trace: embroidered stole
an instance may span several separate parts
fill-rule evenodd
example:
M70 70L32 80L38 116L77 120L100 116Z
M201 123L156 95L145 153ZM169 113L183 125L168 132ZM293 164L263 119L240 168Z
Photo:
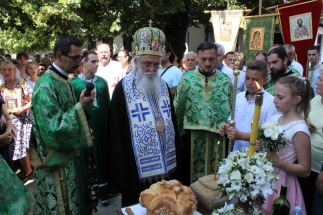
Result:
M136 77L137 71L134 71L123 79L122 85L125 95L125 99L131 132L132 145L136 162L139 178L143 181L147 179L151 182L153 176L156 180L159 177L163 178L168 176L169 172L176 167L176 159L175 136L174 126L172 120L170 101L167 85L164 81L160 80L159 85L158 110L155 110L153 102L149 95L140 88Z

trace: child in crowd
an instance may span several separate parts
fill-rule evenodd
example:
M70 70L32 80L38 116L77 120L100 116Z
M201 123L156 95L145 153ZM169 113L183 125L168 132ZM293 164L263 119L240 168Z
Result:
M280 175L276 185L277 192L267 197L265 204L261 207L268 211L271 211L274 200L279 197L280 193L281 184L287 184L287 193L286 197L290 203L290 213L292 213L296 205L302 207L302 214L306 215L306 210L301 189L297 177L308 177L311 170L311 151L310 134L305 120L308 116L310 108L310 82L305 78L300 78L293 76L288 76L280 78L275 85L274 101L277 111L283 113L274 116L268 121L277 123L279 127L283 129L286 141L286 145L284 147L280 146L279 152L269 151L268 150L266 155L268 160L272 161L275 170L274 171L276 175ZM258 142L256 148L259 148L261 143Z
M220 133L222 136L226 133L230 140L235 140L234 144L233 151L238 150L244 151L248 148L249 144L251 129L251 122L253 119L254 110L255 106L255 100L256 94L259 90L255 82L257 82L261 87L265 85L268 79L268 68L266 63L262 61L257 60L248 64L245 76L245 83L247 91L242 92L238 93L236 97L235 114L235 128L231 128L228 124L223 124L220 128ZM263 102L261 110L260 121L260 125L267 120L278 113L273 102L274 97L261 88L261 92L263 92Z

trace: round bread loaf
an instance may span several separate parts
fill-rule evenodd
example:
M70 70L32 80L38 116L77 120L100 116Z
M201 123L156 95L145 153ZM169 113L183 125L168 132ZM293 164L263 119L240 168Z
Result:
M141 206L145 207L147 210L147 215L192 215L196 208L197 203L196 198L190 187L184 186L180 182L176 180L172 180L168 181L163 180L151 185L149 189L147 189L140 194L139 202Z

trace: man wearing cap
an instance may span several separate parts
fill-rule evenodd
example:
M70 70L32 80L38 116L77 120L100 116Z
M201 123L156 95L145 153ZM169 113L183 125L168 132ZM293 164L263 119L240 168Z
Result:
M160 78L157 73L159 68L162 54L162 49L165 38L164 34L161 30L149 27L139 29L135 34L134 38L136 50L136 56L134 60L136 65L136 69L125 77L118 83L113 93L108 116L108 140L105 151L107 155L107 170L108 178L118 189L122 196L122 206L132 205L138 202L140 192L148 188L151 184L163 179L167 180L174 179L180 180L180 148L175 116L175 112L169 90L165 81Z

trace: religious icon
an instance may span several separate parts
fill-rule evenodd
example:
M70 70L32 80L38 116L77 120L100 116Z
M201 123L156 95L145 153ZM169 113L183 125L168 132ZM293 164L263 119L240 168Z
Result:
M154 42L153 40L152 49L155 51L159 50L158 49L158 42L156 39Z
M231 41L231 36L232 22L221 22L220 25L220 40L223 41Z
M142 47L146 47L146 40L147 39L146 35L147 37L146 32L142 32L141 35L141 45Z
M309 12L310 13L298 14L300 15L291 16L289 17L290 29L291 41L295 41L311 39L313 38L312 31L312 22L311 13Z
M6 103L7 109L12 110L18 107L17 101L16 97L15 99L13 98L11 99L6 99Z
M249 50L263 50L264 39L264 35L265 29L264 27L254 27L256 28L251 28L250 35Z

